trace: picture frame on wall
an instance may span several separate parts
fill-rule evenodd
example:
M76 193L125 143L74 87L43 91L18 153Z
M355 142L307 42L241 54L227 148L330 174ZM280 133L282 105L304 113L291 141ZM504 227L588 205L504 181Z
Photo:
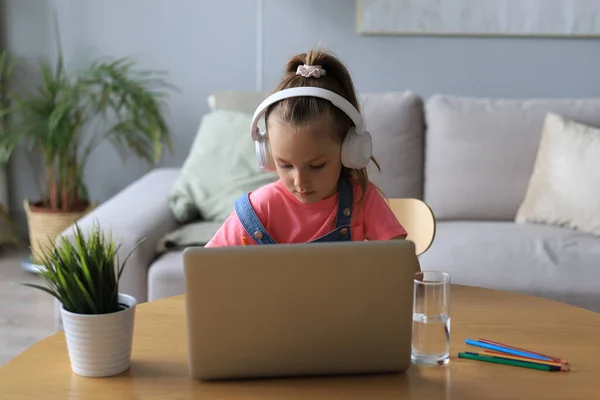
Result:
M600 0L357 0L356 7L358 33L365 35L450 36L506 36L529 37L600 37Z

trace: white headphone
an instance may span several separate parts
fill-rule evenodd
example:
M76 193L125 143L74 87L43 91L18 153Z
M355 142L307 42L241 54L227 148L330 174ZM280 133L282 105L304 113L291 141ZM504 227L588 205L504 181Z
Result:
M254 114L251 129L252 138L255 142L256 155L259 167L264 171L274 171L276 168L271 154L267 132L258 130L258 122L270 105L287 98L302 96L318 97L328 100L335 106L341 110L353 121L354 125L348 132L342 144L342 151L341 160L343 165L348 168L357 169L365 168L369 163L372 153L372 139L370 133L364 129L364 122L359 112L351 103L341 96L329 90L313 87L299 87L281 90L267 97L257 108Z

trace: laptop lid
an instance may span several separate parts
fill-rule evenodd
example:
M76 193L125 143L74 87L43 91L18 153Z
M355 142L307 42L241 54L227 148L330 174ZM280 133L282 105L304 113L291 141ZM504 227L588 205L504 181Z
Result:
M344 242L203 248L189 248L184 251L184 263L189 361L189 371L192 378L204 380L314 375L355 374L405 371L410 364L413 292L413 279L418 263L413 242L405 240Z

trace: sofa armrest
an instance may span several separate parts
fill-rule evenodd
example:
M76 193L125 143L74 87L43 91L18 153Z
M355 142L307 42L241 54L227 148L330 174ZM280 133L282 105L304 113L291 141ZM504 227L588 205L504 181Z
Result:
M128 261L121 278L119 291L134 296L139 303L147 301L147 273L149 265L156 259L157 242L166 234L176 229L179 225L168 207L168 198L172 188L178 177L180 169L176 168L158 168L143 176L100 205L77 222L83 232L89 231L96 222L106 233L110 233L116 244L121 246L118 252L121 262L140 240L145 239L132 254ZM60 234L72 241L73 235L73 225ZM57 329L61 329L60 321Z

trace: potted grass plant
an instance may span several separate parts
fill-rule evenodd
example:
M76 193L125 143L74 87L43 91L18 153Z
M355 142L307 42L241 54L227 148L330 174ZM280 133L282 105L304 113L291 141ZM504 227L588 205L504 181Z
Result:
M75 222L72 228L74 234L71 240L62 235L51 245L43 248L43 267L38 272L44 284L20 283L26 286L41 290L55 297L61 304L61 313L68 352L72 371L78 375L90 377L103 377L116 375L127 370L130 366L136 299L129 295L119 292L119 281L131 253L121 262L118 256L119 246L96 223L86 235Z

